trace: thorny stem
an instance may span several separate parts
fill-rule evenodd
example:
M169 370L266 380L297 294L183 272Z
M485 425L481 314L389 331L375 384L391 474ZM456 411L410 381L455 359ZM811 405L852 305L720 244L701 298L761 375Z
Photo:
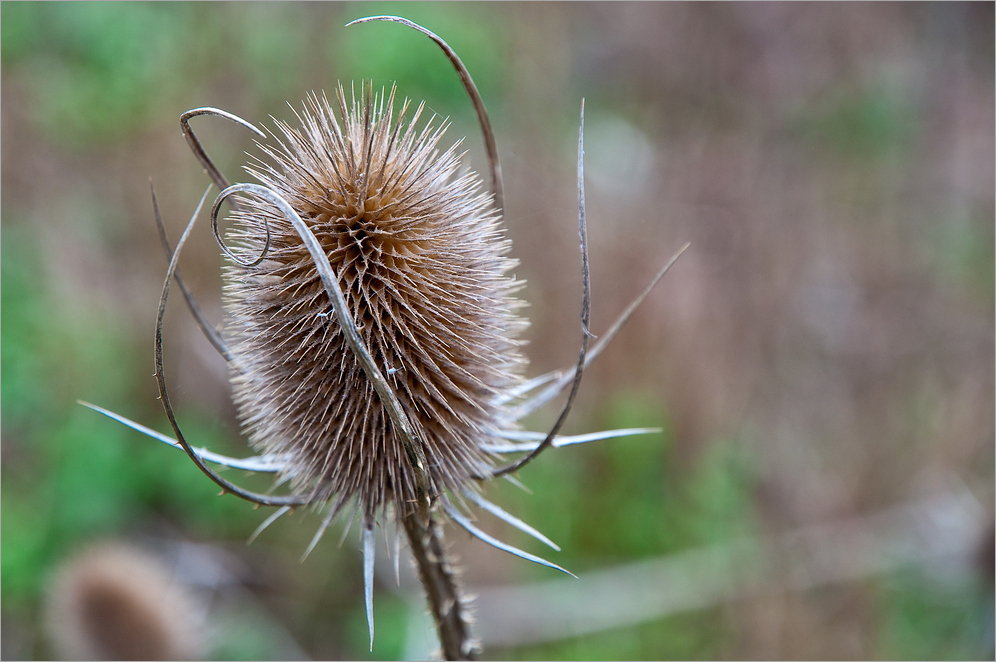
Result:
M190 311L198 325L208 340L229 365L238 366L232 353L219 332L210 324L196 300L177 270L173 277L182 293ZM168 260L172 259L173 251L167 236L158 205L154 189L150 180L150 186L154 215L161 242Z
M578 148L578 191L579 213L579 233L582 264L582 299L581 312L582 342L570 392L558 418L544 440L533 451L513 462L492 472L492 477L502 476L518 470L534 459L550 446L567 418L577 394L586 364L586 355L590 338L595 337L589 332L590 312L590 278L588 258L583 160L584 152L584 101L582 98Z
M444 657L448 660L468 660L477 658L479 647L471 638L468 620L468 606L462 599L454 570L447 558L441 527L434 514L415 511L401 518L436 625Z
M187 111L181 115L180 121L183 134L190 148L207 173L219 190L223 190L229 186L228 180L212 162L198 139L189 126L189 120L193 117L201 115L212 115L224 117L249 129L261 137L266 138L264 133L247 121L237 116L222 110L210 107L203 107Z

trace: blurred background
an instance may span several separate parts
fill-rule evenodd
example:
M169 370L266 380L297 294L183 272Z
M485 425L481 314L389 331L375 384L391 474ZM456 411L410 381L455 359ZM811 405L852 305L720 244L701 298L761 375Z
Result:
M269 513L218 491L184 455L76 404L82 398L166 432L152 372L155 313L166 262L152 221L150 178L174 242L208 182L181 136L177 117L195 106L217 106L260 124L291 117L307 93L369 78L452 118L449 140L467 136L468 164L479 171L487 167L471 106L443 53L424 37L392 23L343 27L350 19L382 13L401 14L440 34L465 60L490 110L505 173L508 230L528 303L530 376L573 363L580 338L575 151L581 98L585 98L587 199L593 294L592 331L599 335L681 244L693 243L613 344L588 370L566 431L576 433L621 426L660 426L664 432L551 451L520 473L531 494L502 481L486 495L563 546L557 554L482 514L479 526L580 575L570 583L448 528L467 586L478 595L478 629L488 658L664 659L965 658L993 657L994 345L994 24L993 3L285 4L3 3L2 17L2 656L8 660L87 656L87 617L66 614L97 603L105 637L117 612L139 617L162 648L120 649L213 659L396 659L426 657L435 646L419 588L403 563L400 587L387 560L377 571L375 648L368 653L358 536L340 521L305 561L299 560L321 519L308 511L281 518L248 547L245 540ZM166 312L166 361L179 418L193 444L239 456L250 454L238 433L224 367L177 298ZM203 220L187 247L180 268L212 320L220 321L220 253ZM195 128L221 169L237 182L252 142L246 130L220 120L198 119ZM134 581L105 586L92 549L100 543L134 558ZM187 627L158 629L150 584L175 586ZM528 428L545 429L557 412L534 414ZM226 475L264 489L267 478ZM97 602L78 587L99 586Z

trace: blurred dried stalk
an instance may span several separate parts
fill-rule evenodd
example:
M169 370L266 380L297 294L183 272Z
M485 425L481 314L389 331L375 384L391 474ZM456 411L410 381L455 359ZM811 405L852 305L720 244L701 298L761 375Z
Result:
M579 636L612 628L631 626L681 612L710 608L766 594L803 591L830 584L853 582L911 567L958 569L974 566L978 552L993 539L982 523L988 519L983 508L963 484L953 490L849 520L808 525L772 539L743 539L712 547L695 549L585 574L577 581L554 580L529 585L478 589L476 604L481 624L477 632L485 646L514 647Z

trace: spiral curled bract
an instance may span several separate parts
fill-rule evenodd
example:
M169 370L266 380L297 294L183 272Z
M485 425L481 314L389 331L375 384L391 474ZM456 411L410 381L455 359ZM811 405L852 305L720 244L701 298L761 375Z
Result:
M475 476L487 475L494 461L480 446L494 442L494 432L512 425L498 398L517 382L524 366L518 337L527 322L518 315L517 282L507 274L514 265L500 227L500 216L475 173L460 174L459 143L440 153L438 145L446 126L416 128L422 106L406 122L407 102L393 120L394 92L374 94L367 86L348 103L340 86L337 96L342 126L326 97L310 96L300 116L300 129L276 122L282 136L262 148L268 158L247 169L264 185L285 198L314 233L327 254L363 341L395 392L422 443L434 490L461 489ZM335 498L335 510L355 498L368 518L390 504L407 512L417 500L411 465L373 386L345 341L309 253L293 227L272 204L246 197L232 213L228 241L247 254L262 251L268 226L272 240L263 260L254 266L229 265L224 269L228 340L236 357L232 380L239 417L254 447L285 456L293 489L319 504Z

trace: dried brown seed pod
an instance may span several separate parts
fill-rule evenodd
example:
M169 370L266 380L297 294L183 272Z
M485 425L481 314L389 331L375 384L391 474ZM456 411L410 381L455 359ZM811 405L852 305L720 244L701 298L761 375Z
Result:
M417 127L421 105L406 122L407 102L393 119L394 92L375 94L366 84L349 105L341 86L337 95L342 127L326 98L310 97L300 117L300 130L278 121L280 140L262 147L272 162L249 168L261 184L285 199L314 233L342 287L348 314L358 327L362 340L396 394L423 446L434 492L462 491L472 477L490 474L494 455L482 449L499 441L494 434L513 425L500 397L517 384L524 365L517 336L527 323L517 313L522 304L512 296L518 285L507 273L513 267L497 214L476 173L459 174L458 143L439 154L438 144L446 125ZM316 502L334 498L337 507L355 498L368 519L391 503L401 514L412 510L418 496L403 445L362 366L346 342L310 253L281 210L263 198L243 197L231 216L234 226L227 237L249 252L261 251L260 239L269 233L269 248L260 263L225 267L226 340L238 361L232 381L240 418L253 445L263 452L287 457L285 469L297 493L308 492Z
M60 567L49 586L45 617L50 637L61 659L114 660L173 660L198 659L205 654L203 628L195 615L201 611L191 594L181 585L172 580L168 571L158 560L129 545L109 542L99 544L69 559Z
M480 540L526 559L563 571L559 566L498 541L476 527L457 507L463 498L558 550L544 535L477 495L475 483L517 470L547 448L657 430L651 429L612 430L572 437L557 437L577 392L584 366L598 355L687 246L680 249L589 351L589 293L583 177L583 103L578 156L579 220L582 262L581 349L575 366L520 383L524 362L517 337L524 327L506 242L499 226L502 193L501 170L486 110L468 71L441 37L398 17L373 17L352 22L386 20L406 25L432 37L455 66L477 112L488 154L493 198L483 192L475 174L459 174L458 143L439 154L438 143L446 126L416 128L422 106L406 121L407 101L394 121L394 93L376 95L365 85L349 106L341 87L337 96L342 126L325 97L311 96L299 116L300 130L279 122L274 144L259 144L270 160L248 168L262 184L229 184L210 159L188 125L191 117L208 113L235 121L266 138L255 126L225 111L204 107L183 113L180 122L189 145L221 192L210 213L216 239L233 264L225 268L225 306L231 320L222 337L203 316L177 272L178 258L207 195L201 200L175 250L170 247L152 194L163 245L171 258L161 296L156 335L156 372L162 403L176 436L175 440L92 404L88 406L185 452L218 486L260 505L282 506L251 537L297 504L331 505L310 549L343 505L353 500L362 509L365 599L373 646L372 588L375 520L390 511L404 528L437 624L444 655L451 660L475 655L465 605L442 540L439 510ZM185 440L170 404L162 357L162 323L170 286L174 278L205 335L232 366L234 395L244 428L262 456L237 460L194 448ZM254 494L220 477L206 462L281 474L292 481L291 495ZM515 423L571 386L559 418L548 433L519 432ZM234 195L228 243L222 239L216 221L221 203ZM499 468L493 458L506 452L523 456Z

